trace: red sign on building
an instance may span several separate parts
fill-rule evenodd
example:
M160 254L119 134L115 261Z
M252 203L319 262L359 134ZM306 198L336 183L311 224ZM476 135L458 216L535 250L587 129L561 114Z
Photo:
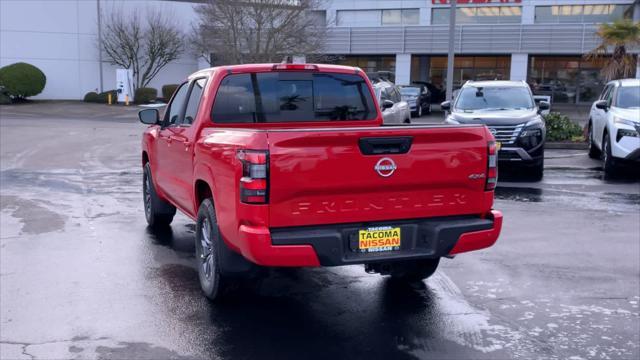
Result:
M457 0L457 4L495 4L516 3L520 3L523 1L521 0ZM437 5L442 5L449 4L451 0L432 0L432 4Z

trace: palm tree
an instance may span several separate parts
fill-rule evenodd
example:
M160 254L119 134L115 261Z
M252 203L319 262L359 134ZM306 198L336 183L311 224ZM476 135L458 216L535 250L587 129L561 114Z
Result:
M611 23L602 23L596 34L601 38L601 43L594 49L585 55L586 59L591 60L596 60L602 58L607 58L601 72L606 81L622 78L632 77L636 70L636 62L635 55L627 53L627 48L640 45L640 23L632 21L628 19L624 19ZM613 47L613 51L609 58L609 50Z

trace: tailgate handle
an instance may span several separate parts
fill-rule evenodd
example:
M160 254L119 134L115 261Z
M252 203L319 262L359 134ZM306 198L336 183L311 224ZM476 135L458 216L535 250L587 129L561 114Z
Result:
M371 137L359 139L359 147L362 154L367 155L396 154L406 154L410 149L413 138L409 136L404 137L381 137L375 138Z

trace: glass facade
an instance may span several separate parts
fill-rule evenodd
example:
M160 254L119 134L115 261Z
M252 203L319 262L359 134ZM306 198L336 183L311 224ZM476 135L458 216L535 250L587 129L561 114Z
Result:
M631 12L630 10L632 5L628 4L619 4L615 5L603 4L594 4L592 5L569 5L547 6L537 6L535 9L535 23L595 23L612 22L616 20L630 16Z
M550 95L554 103L589 103L596 100L605 83L600 73L605 60L589 61L580 56L529 56L528 82L535 95Z
M360 67L365 73L370 74L377 72L388 72L395 75L396 65L395 56L346 56L336 61L337 64L349 66Z
M456 56L454 63L454 88L460 88L467 80L507 80L510 76L510 66L511 60L510 56ZM447 56L430 56L428 77L429 81L435 85L445 87L444 81L446 77L447 63ZM419 76L419 72L412 71L412 80L419 80L414 76Z
M463 7L456 9L456 24L483 24L520 23L522 15L521 7L515 6L484 6L480 7ZM449 23L449 8L434 8L432 11L432 25L443 25Z

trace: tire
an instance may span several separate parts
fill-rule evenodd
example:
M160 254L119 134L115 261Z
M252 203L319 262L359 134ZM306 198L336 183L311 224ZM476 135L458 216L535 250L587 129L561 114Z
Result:
M162 199L158 196L153 184L151 168L149 163L146 163L143 170L143 198L145 213L145 217L147 222L150 227L165 227L170 225L176 213L176 208L172 205Z
M429 103L426 111L426 114L431 114L432 109L431 107L431 103Z
M422 105L419 105L418 108L417 112L417 116L418 118L422 117L423 114Z
M588 135L589 145L588 156L591 158L596 159L600 159L602 155L601 152L596 146L593 140L593 127L591 121L589 122L588 131Z
M407 282L416 282L421 281L433 275L437 269L440 259L440 258L433 259L413 260L395 264L394 263L390 273L392 279Z
M207 298L213 301L219 300L229 287L227 277L222 275L220 268L220 258L222 243L215 213L213 201L210 199L205 199L200 206L197 217L195 243L197 267L198 267L198 276L202 291Z
M617 170L617 165L615 160L612 154L611 149L610 136L606 133L604 134L602 145L603 150L602 153L603 167L605 175L615 175Z
M408 118L404 120L404 123L407 124L411 124L411 120L412 119Z

